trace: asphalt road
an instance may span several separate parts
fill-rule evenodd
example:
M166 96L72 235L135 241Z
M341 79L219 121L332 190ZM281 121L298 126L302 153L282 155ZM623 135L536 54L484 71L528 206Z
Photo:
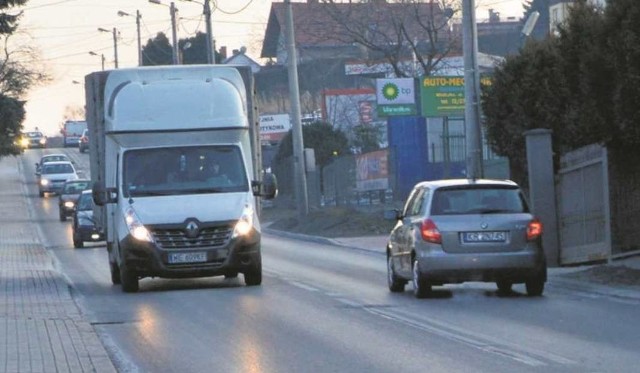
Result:
M410 293L390 294L386 287L385 257L372 253L272 236L263 237L264 280L261 287L245 287L242 278L227 280L221 277L185 280L141 279L139 294L123 294L119 286L111 286L105 245L89 244L83 249L73 249L70 223L58 221L57 197L38 198L33 165L43 153L67 152L79 168L88 172L88 154L80 154L77 149L33 149L22 155L32 206L36 214L44 243L54 254L73 287L74 296L85 315L97 330L120 371L169 372L549 372L630 372L640 367L640 325L637 321L639 302L577 292L550 282L543 298L527 298L521 285L512 296L498 296L494 285L473 283L445 287L429 299L417 300Z

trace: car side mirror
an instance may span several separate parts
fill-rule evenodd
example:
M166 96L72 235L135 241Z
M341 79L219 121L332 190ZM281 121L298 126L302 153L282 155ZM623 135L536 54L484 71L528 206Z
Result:
M262 182L256 181L252 181L252 187L253 195L262 197L266 199L274 199L277 195L277 179L275 175L271 173L264 173Z
M384 213L384 219L387 220L400 220L403 218L402 213L401 211L397 209L392 209L394 210L385 210Z
M103 182L94 182L92 190L92 197L96 205L101 206L111 203L117 203L117 188L106 188Z

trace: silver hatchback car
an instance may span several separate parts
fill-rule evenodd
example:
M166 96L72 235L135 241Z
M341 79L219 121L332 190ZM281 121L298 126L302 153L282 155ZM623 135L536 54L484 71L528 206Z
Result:
M471 281L496 282L499 291L503 293L510 292L513 284L525 283L528 296L542 296L547 276L546 262L542 246L542 224L530 213L525 197L517 184L511 181L479 179L475 180L454 179L422 182L416 185L411 192L402 211L394 210L391 215L398 220L389 237L386 251L387 255L388 285L391 292L403 292L407 282L412 281L415 297L422 298L428 296L433 286Z

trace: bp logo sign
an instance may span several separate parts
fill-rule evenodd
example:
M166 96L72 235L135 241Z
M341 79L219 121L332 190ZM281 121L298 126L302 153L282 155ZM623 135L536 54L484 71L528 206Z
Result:
M378 116L411 115L415 115L416 111L414 83L414 79L410 78L401 78L397 79L376 79L377 103L377 110Z
M399 95L399 89L397 85L393 83L387 83L383 86L382 91L382 93L383 97L387 100L392 101L397 99Z

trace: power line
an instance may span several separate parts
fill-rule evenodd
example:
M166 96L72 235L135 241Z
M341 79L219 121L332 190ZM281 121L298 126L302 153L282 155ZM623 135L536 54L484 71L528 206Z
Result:
M238 10L234 11L225 11L218 7L217 5L217 1L214 1L214 10L219 10L221 13L229 15L234 15L239 13L243 11L250 6L253 2L253 0L249 0L247 4L242 7Z

